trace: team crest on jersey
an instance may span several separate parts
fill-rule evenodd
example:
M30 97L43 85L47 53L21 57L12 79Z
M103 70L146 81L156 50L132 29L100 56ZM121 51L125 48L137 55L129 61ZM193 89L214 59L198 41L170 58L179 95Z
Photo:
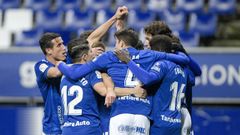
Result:
M48 67L49 66L44 63L40 65L39 68L40 71L43 72L48 68Z

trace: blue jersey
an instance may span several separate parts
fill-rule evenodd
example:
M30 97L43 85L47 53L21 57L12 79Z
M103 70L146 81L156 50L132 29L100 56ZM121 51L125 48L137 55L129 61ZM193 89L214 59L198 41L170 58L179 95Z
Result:
M188 78L186 73L184 69L178 65L172 62L164 60L155 63L149 72L157 74L159 77L159 81L161 84L154 96L153 101L153 107L152 112L153 124L151 127L151 134L154 135L180 135L181 133L181 114L180 110L182 102L182 98L184 98L184 94L186 89L187 79Z
M94 60L93 60L92 64L96 69L101 70L105 70L112 79L115 85L115 87L135 87L139 82L128 68L128 66L120 61L119 60L115 55L113 52L107 52L98 57ZM124 113L137 114L139 114L144 115L148 117L150 115L151 109L151 97L147 97L146 99L143 99L129 95L128 96L124 96L118 97L112 105L111 116L113 116ZM149 70L151 66L156 60L161 59L165 57L164 54L160 55L149 50L147 51L140 51L133 48L128 48L128 50L133 61L135 61L141 67L144 69Z
M91 73L84 77L78 80L72 80L64 76L63 77L61 83L61 92L64 109L64 114L63 135L87 134L85 135L102 135L102 133L100 125L99 113L97 105L97 100L95 91L93 90L93 86L97 83L102 82L101 74L100 73L96 71ZM77 67L81 66L81 64L74 64L73 67Z
M47 75L49 68L54 67L54 65L45 59L40 61L35 64L35 72L37 80L37 83L44 101L44 116L42 121L43 125L43 132L46 134L60 134L62 133L61 129L61 125L63 120L62 115L61 101L60 92L60 77L58 78L48 78Z
M97 70L103 70L107 71L108 75L110 75L116 87L132 87L137 86L138 82L135 77L132 73L128 68L127 65L118 60L118 59L114 54L113 52L106 52L95 59L91 62L88 63L84 65L80 68L72 68L62 63L58 66L59 69L63 74L72 79L75 80L83 76L92 71ZM137 114L148 116L151 110L151 98L143 99L137 98L133 96L129 95L130 96L126 96L118 97L112 106L111 116L113 116L124 113ZM131 56L132 60L139 64L143 69L149 70L151 66L157 60L163 59L170 58L174 61L175 60L181 62L186 63L190 60L185 56L179 56L172 54L166 55L168 54L149 50L142 50L140 51L130 47L128 50Z

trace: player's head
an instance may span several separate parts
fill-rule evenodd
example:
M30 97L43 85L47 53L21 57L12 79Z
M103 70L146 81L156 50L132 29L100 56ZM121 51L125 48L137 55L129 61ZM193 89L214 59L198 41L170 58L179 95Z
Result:
M142 41L140 40L138 40L138 43L133 47L138 50L143 50L144 49L144 45Z
M98 56L104 52L105 52L106 48L105 49L105 44L102 42L97 42L93 43L93 45L91 46L92 54L93 52L93 57L94 57Z
M158 35L163 35L161 34L169 35L173 32L171 30L165 22L161 21L155 21L153 22L148 25L144 27L145 37L145 47L148 49L150 49L149 42L153 36Z
M71 40L68 44L68 47L70 44L71 48L69 48L68 52L73 63L84 63L92 59L92 54L88 44L80 44L79 39L75 39Z
M178 52L182 52L186 54L187 55L189 54L187 52L181 43L179 38L177 36L173 35L171 35L172 44L172 48L176 51Z
M94 30L87 30L89 31L85 31L80 34L79 39L82 39L84 42L84 39L86 43L87 41L87 39L89 36L93 31Z
M138 36L137 34L134 30L130 29L124 29L117 31L115 34L116 43L115 46L116 49L122 49L126 48L130 46L135 47L137 45L139 38L138 40Z
M170 53L174 53L175 51L173 47L172 46L172 40L169 36L163 35L155 35L157 36L153 36L149 43L152 50L164 52Z
M39 42L41 49L45 56L50 57L54 58L53 59L57 61L61 61L66 59L66 51L65 47L63 43L63 41L60 35L56 33L44 33L40 39Z

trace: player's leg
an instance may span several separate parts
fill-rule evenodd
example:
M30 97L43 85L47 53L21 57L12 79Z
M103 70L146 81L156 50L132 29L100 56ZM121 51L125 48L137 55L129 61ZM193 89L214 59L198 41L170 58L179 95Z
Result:
M134 125L136 128L134 135L149 135L150 125L150 121L146 116L142 115L135 115L135 118Z
M191 118L190 114L187 109L188 108L183 107L181 108L182 120L182 126L181 135L190 135L191 127L192 123L191 125L192 121L191 123Z
M120 114L110 118L109 129L109 135L129 135L131 131L131 128L133 124L134 120L134 115L132 114Z

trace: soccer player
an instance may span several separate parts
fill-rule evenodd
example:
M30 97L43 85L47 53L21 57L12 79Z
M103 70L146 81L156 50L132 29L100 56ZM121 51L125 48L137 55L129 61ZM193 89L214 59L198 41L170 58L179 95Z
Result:
M43 134L52 135L58 135L62 133L61 127L63 119L62 114L61 102L60 91L60 80L62 75L60 71L55 66L58 61L62 61L66 59L66 50L62 39L60 35L55 33L46 33L40 38L39 43L42 51L45 56L45 59L43 59L35 64L35 72L37 80L37 83L44 101L44 116L42 121L43 129Z
M107 80L107 82L103 83L100 72L92 72L87 75L86 76L76 80L73 80L64 76L61 83L61 91L64 108L64 116L63 135L70 135L68 134L75 135L79 134L94 135L102 135L102 132L100 126L99 114L98 109L96 96L94 90L102 96L105 96L107 92L113 91L113 84L109 87L105 87L105 84L111 82L111 80ZM77 44L69 50L69 54L74 64L71 66L75 68L81 66L92 58L92 53L87 44L80 45L78 40L71 40L69 43L70 47L73 44ZM133 93L136 89L129 89L133 92L127 94L127 95L132 94L137 94ZM115 88L115 89L124 91L124 89L119 88Z
M186 101L181 110L183 116L185 116L183 121L183 125L182 134L186 134L186 130L187 132L190 130L191 130L191 117L189 120L189 115L191 115L192 107L192 88L195 84L195 77L201 75L201 69L197 62L196 62L190 57L181 44L179 39L175 36L172 33L172 32L168 26L162 21L155 21L144 27L145 37L146 40L145 41L146 48L155 50L154 49L150 47L149 42L153 36L158 35L166 35L172 38L172 43L177 45L179 45L175 47L178 47L179 51L184 52L189 57L190 61L188 68L186 69L188 73L188 82L186 88L186 94L185 98ZM185 109L186 107L187 109L187 110Z
M153 104L152 115L153 123L151 127L151 135L181 135L181 110L182 98L184 97L184 93L186 88L187 80L187 74L184 69L180 66L172 62L166 60L162 60L158 61L152 66L150 70L145 70L135 64L127 54L128 53L120 53L124 51L122 50L116 52L118 58L128 64L129 68L133 73L143 84L147 86L151 86L150 93L152 93L154 87L157 85L158 87L156 92L154 92L153 100ZM162 51L170 53L176 52L176 50L173 50L171 38L165 35L158 35L151 38L150 44L151 48L158 51Z
M118 97L115 101L112 106L110 124L110 135L139 134L149 134L149 128L150 126L149 117L151 110L151 97L148 97L145 99L138 98L133 95L124 96ZM80 78L90 72L96 70L105 70L111 77L116 87L125 87L130 88L136 86L138 82L126 65L119 61L113 52L106 52L101 55L92 61L86 64L81 66L81 68L73 68L68 66L63 63L59 63L58 67L63 74L72 79L76 79ZM187 58L183 56L178 56L178 55L155 52L149 50L145 51L141 51L134 49L134 45L136 45L138 41L138 36L133 30L126 29L115 32L116 40L116 49L125 49L129 50L132 59L142 67L148 70L153 63L157 60L161 59L166 58L172 59L179 62L188 62Z

